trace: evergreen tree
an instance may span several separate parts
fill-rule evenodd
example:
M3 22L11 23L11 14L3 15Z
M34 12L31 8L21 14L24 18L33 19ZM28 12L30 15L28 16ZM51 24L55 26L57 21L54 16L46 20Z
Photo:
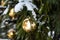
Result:
M60 5L59 6L60 2L59 4L60 1L58 0L0 0L0 38L5 38L13 40L59 40L60 36L59 38L60 32L60 26L59 28L60 24L59 26L60 21L59 17L60 15L60 7L59 9Z

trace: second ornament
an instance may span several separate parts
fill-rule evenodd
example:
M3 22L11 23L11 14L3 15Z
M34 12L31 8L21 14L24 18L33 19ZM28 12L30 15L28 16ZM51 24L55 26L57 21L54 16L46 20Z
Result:
M14 19L15 13L14 14L14 9L13 7L10 11L9 16L13 18L11 19Z

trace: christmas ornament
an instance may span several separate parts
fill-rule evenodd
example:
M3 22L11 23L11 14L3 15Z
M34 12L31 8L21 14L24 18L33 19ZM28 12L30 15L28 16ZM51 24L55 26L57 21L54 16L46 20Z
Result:
M13 39L14 38L16 34L14 29L10 29L9 31L8 29L8 33L7 36L11 39Z
M26 32L30 32L35 30L36 28L36 23L29 17L25 19L24 20L22 24L23 31L24 29Z
M13 7L10 11L9 16L13 18L11 19L14 19L15 13L14 14L14 10Z
M1 3L2 6L6 5L5 4L4 0L2 0Z

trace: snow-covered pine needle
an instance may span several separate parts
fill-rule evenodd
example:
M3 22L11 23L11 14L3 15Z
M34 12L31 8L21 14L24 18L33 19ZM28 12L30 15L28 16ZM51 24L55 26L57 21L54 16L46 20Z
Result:
M19 12L19 11L23 10L23 6L26 6L28 11L32 11L32 14L35 20L38 20L36 18L36 14L34 10L34 9L38 10L38 7L37 9L36 4L35 6L32 2L32 0L19 0L19 2L20 3L16 4L14 11L15 9L15 12Z

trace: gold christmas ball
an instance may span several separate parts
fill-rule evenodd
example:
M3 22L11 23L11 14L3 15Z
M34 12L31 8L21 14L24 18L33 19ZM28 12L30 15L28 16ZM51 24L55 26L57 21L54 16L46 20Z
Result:
M14 38L16 34L15 35L15 30L14 29L10 29L8 32L7 36L9 37L7 38L13 39Z
M4 4L4 0L1 0L1 6L4 6L5 2Z
M15 13L14 14L14 9L13 7L10 11L9 16L13 18L11 19L14 19Z
M29 17L25 19L24 20L22 24L23 31L24 29L26 32L30 32L35 30L36 28L36 23Z

